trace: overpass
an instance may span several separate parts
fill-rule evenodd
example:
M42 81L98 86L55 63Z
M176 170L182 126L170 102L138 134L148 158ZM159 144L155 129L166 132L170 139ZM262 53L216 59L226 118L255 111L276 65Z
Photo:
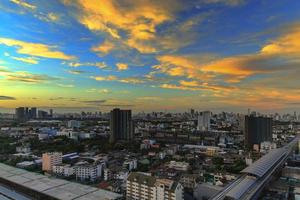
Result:
M284 146L284 147L272 150L270 152L259 159L251 165L241 171L242 175L236 180L223 189L223 190L211 198L209 200L250 200L254 199L254 200L259 198L260 194L267 184L271 181L274 174L281 169L281 167L285 164L286 160L289 156L292 151L294 146L298 143L299 137L295 137L291 142Z

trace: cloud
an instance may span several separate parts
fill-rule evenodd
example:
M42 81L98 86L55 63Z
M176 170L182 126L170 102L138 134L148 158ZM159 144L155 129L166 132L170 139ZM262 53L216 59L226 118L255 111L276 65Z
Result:
M82 62L84 63L76 62L71 62L67 64L71 67L89 66L94 66L101 69L106 68L107 66L105 62Z
M15 97L7 96L0 96L0 100L16 100L16 98Z
M90 78L94 79L98 81L112 81L117 80L117 77L112 75L108 76L91 76Z
M83 103L96 105L105 103L106 102L108 101L106 100L87 100L83 101L80 101Z
M27 63L32 64L38 64L38 59L34 57L21 57L11 56L8 52L4 52L4 56L9 57L12 59Z
M245 0L204 0L205 3L213 4L216 3L221 3L231 6L237 6L245 3Z
M179 81L179 84L168 84L166 83L159 85L160 88L169 89L183 90L192 91L209 91L215 93L219 93L221 92L226 93L238 90L238 88L231 86L225 86L221 85L211 84L205 83L207 82L202 83L195 81L186 81L183 80Z
M115 76L111 75L109 76L91 76L90 78L95 80L98 81L115 81L123 83L138 84L146 82L140 78L136 77L128 77L122 78Z
M118 71L128 70L126 69L128 69L128 65L124 63L118 63L116 64Z
M52 12L46 13L38 12L40 13L34 14L34 17L38 18L40 20L47 22L59 22L60 20L60 15L57 14Z
M73 88L75 86L71 84L56 84L60 87L69 88Z
M255 77L259 75L265 75L293 70L297 70L300 63L300 25L297 24L290 27L285 33L262 46L261 50L255 53L232 56L220 58L213 55L202 56L188 55L161 55L156 57L160 64L153 66L154 72L155 74L160 73L166 74L173 77L185 77L194 80L204 80L208 82L213 82L238 83L250 77Z
M158 101L162 100L162 98L158 96L141 96L143 97L138 97L137 100L140 101Z
M98 93L107 94L111 92L107 89L100 89L93 88L86 90L86 92L93 93Z
M75 59L75 56L68 55L60 51L54 50L58 47L54 46L49 46L44 44L38 43L34 43L26 42L18 40L7 38L0 38L0 44L3 44L7 46L13 46L17 48L17 52L21 54L25 54L27 55L41 57L48 58L61 59L66 60L70 60Z
M93 51L99 53L100 56L105 55L107 54L115 48L115 44L111 41L107 40L105 40L104 43L103 43L98 46L93 47L92 50Z
M261 54L266 55L280 55L291 56L300 57L300 24L294 24L294 25L287 29L285 33L283 35L276 39L271 40L270 42L261 49Z
M145 81L139 78L135 77L127 77L129 78L125 78L118 80L120 82L125 83L138 84L146 82Z
M2 76L6 79L4 80L13 81L28 83L33 83L31 84L38 83L43 83L45 82L59 80L59 78L58 77L54 77L43 74L34 74L24 71L10 71L5 69L1 69L0 67L0 76Z
M107 1L103 1L100 7L91 0L87 0L83 1L79 0L76 4L72 3L64 2L67 6L75 6L78 10L77 15L78 21L90 30L96 32L104 32L110 36L110 42L108 39L101 45L92 49L94 51L106 54L116 47L115 46L114 41L122 41L123 45L125 45L135 49L142 53L153 53L158 51L157 47L152 43L159 41L157 38L158 26L159 26L167 22L175 21L176 13L185 9L186 9L187 5L178 0L168 0L160 1L154 0L134 1L126 0L121 2L116 0Z
M32 4L28 3L23 0L11 0L9 1L25 8L28 8L34 10L36 9L36 6Z
M11 56L12 59L27 63L32 64L38 64L38 62L37 58L31 57L25 57L27 58L23 57L19 57Z
M66 70L68 73L77 75L86 73L86 71L78 70Z

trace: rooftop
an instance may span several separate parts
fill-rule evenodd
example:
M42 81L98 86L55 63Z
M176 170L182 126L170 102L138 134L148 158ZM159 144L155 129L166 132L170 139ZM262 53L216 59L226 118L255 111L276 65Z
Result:
M109 200L116 199L122 197L122 195L108 191L89 186L60 179L49 177L39 174L20 169L13 167L0 163L0 177L7 180L19 185L29 188L37 192L43 193L55 198L65 200L77 199L83 200L87 199L92 200Z

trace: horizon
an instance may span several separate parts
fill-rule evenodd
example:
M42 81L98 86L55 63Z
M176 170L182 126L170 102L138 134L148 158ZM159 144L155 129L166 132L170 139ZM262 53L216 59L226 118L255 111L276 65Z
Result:
M157 112L170 113L188 113L192 109L199 112L205 111L209 111L213 113L214 114L219 114L223 112L227 113L231 113L247 115L248 113L248 108L244 110L238 111L240 110L235 110L237 111L227 109L227 110L206 109L196 108L191 108L184 110L165 110L167 109L161 110L145 110L137 111L132 108L116 107L115 108L126 109L132 110L133 114L146 113L146 114L154 112L159 113ZM63 107L37 107L37 110L49 111L51 108L53 111L53 113L60 114L74 114L84 112L89 112L96 113L94 112L109 113L113 108L111 109L102 109L94 107L85 108L67 107L61 108ZM254 112L262 114L271 115L276 114L283 115L288 114L292 115L296 112L297 116L299 115L300 117L300 112L294 110L278 112L279 111L270 111L258 110L250 109L250 112ZM0 108L0 114L15 114L15 109L17 108ZM20 106L22 107L26 107L31 108L30 106Z

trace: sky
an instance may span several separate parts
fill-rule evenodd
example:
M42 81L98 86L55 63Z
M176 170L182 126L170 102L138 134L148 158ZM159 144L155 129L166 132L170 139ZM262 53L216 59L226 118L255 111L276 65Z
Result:
M145 111L186 111L191 108L203 110L244 112L248 109L270 112L286 112L300 110L300 1L294 0L83 0L0 0L0 109L10 109L21 106L52 108L57 111L62 110L85 110L106 111L116 107L131 109L136 112Z

